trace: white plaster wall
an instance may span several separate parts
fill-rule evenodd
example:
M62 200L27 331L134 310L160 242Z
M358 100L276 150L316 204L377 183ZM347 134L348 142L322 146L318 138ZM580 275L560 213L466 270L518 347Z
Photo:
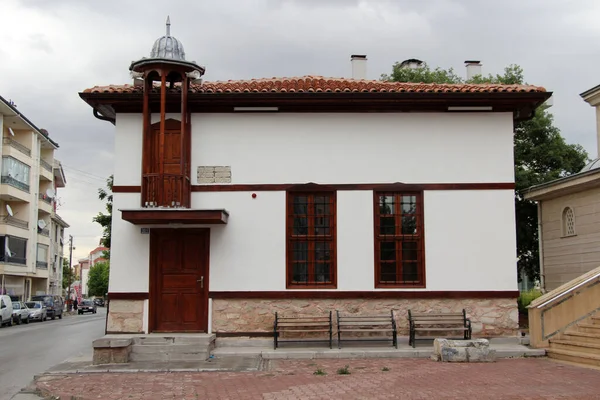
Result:
M210 277L209 286L211 291L285 290L285 224L286 196L285 192L259 192L256 199L252 199L251 192L228 192L226 193L192 193L192 208L224 208L231 212L227 225L212 226L210 237Z
M115 128L115 154L114 185L141 185L141 178L143 131L143 122L141 114L118 114L116 119Z
M113 199L113 210L111 248L111 267L109 281L109 292L149 292L149 234L140 234L140 227L132 224L122 219L120 209L140 208L140 194L134 193L115 193Z
M196 168L201 165L230 165L232 169L232 183L363 183L386 182L427 183L460 182L513 182L513 122L511 113L390 113L356 114L249 113L229 114L193 114L192 119L192 176L194 185Z
M424 197L426 248L426 277L428 290L517 290L517 282L516 233L514 207L514 194L512 190L477 190L473 191L426 191Z
M424 193L426 287L427 291L517 290L514 211L513 192L509 190L458 191L428 191ZM274 291L285 290L285 192L257 192L257 199L252 199L251 192L216 192L212 193L193 193L193 206L200 208L225 208L231 213L228 225L211 228L210 279L210 291ZM337 256L338 290L374 291L373 191L337 191ZM403 290L424 290L420 289L398 289Z

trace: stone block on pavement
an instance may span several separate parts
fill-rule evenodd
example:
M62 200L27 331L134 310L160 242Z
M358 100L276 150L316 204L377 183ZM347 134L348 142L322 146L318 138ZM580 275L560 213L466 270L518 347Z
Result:
M433 360L445 362L494 362L496 358L496 354L494 350L489 350L489 341L485 339L463 340L435 339L434 342L434 351L432 355Z

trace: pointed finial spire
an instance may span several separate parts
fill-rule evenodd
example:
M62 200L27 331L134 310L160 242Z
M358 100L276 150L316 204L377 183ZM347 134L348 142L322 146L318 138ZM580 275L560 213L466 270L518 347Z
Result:
M166 26L166 36L170 36L170 25L171 25L170 21L170 17L168 16L167 15Z

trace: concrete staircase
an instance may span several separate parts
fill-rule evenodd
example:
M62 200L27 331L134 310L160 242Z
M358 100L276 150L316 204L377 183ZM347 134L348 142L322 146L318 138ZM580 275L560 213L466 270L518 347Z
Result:
M559 360L600 367L600 312L595 315L580 323L578 323L564 332L558 339L549 339L550 346L547 352L548 357Z
M203 361L207 360L215 344L215 335L211 334L174 334L156 335L153 334L145 336L133 338L133 343L129 357L129 361L134 362L158 362L181 361Z

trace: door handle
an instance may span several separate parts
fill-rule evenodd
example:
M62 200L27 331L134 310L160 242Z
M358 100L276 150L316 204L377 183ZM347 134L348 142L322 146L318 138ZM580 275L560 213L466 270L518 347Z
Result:
M200 276L202 277L196 281L199 282L200 282L201 286L202 289L204 285L203 286L204 276Z

